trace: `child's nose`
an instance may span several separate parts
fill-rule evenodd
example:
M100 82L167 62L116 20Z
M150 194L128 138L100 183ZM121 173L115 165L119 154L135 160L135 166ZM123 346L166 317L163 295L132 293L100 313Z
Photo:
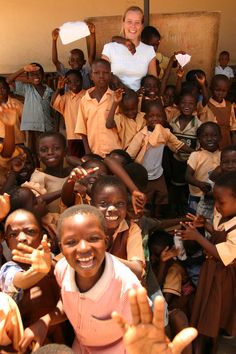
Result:
M25 243L27 242L27 238L25 233L22 231L18 234L18 242Z
M107 212L111 212L116 210L117 208L113 205L109 205L107 209Z
M78 245L78 247L77 251L80 252L87 252L90 248L89 243L85 240L81 240Z

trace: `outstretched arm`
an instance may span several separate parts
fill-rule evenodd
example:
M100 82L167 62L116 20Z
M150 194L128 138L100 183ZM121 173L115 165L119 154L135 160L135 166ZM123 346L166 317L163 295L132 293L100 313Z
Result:
M19 81L26 82L30 82L30 80L26 77L19 77L26 72L31 72L38 71L40 68L35 64L27 64L29 65L25 65L25 66L14 73L10 74L7 78L7 82L10 84L18 78Z
M154 314L149 305L146 291L143 287L129 292L129 300L132 317L132 324L127 323L125 319L120 314L113 312L112 316L120 326L123 332L123 337L126 350L128 354L181 354L185 347L191 343L197 337L197 331L193 328L187 328L182 331L174 338L172 342L165 336L164 321L165 306L163 297L158 296L155 298L154 307Z
M181 225L185 228L182 230L176 230L176 235L182 237L183 240L191 240L195 241L209 254L218 260L222 261L221 260L220 256L217 250L216 246L209 241L196 230L192 223L181 223Z
M107 129L111 129L116 127L116 124L114 118L117 108L119 104L122 100L122 98L124 90L120 88L121 89L117 89L114 93L114 100L113 102L106 121L106 127Z
M22 353L25 353L28 347L34 343L34 346L33 351L34 351L44 344L44 342L47 335L48 330L50 326L58 324L63 322L67 319L65 314L63 308L62 300L59 300L54 310L40 318L39 320L31 325L27 328L25 329L23 337L20 341L19 344L20 349Z
M95 26L94 24L90 22L86 22L89 28L90 34L90 36L86 37L87 48L88 54L88 60L91 67L93 61L95 60L96 54L96 37Z
M57 28L52 31L52 61L55 66L58 72L61 68L61 63L58 58L57 43L57 42L59 35L59 28Z
M11 158L13 153L14 153L15 147L15 131L14 127L16 122L17 116L18 115L16 107L14 104L5 104L1 106L0 107L0 121L4 124L5 130L5 136L3 140L3 147L1 152L1 156L4 158Z

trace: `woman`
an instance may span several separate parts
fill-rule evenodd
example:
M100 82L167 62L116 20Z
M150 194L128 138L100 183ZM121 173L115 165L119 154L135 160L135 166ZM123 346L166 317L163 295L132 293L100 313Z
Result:
M114 42L106 44L103 49L102 58L108 60L111 64L111 68L114 75L118 76L125 85L136 91L140 88L140 84L141 78L145 76L148 73L157 76L156 67L156 56L153 47L145 44L140 41L142 29L143 29L144 17L143 11L139 7L133 6L127 9L123 17L123 23L122 30L124 37L113 37Z

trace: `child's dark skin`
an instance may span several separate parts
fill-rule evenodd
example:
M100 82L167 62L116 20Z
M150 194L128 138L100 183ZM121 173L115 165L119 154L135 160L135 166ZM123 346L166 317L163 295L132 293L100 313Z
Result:
M9 88L7 84L5 83L0 81L0 104L5 103L7 102L9 93Z
M215 127L207 125L202 132L198 137L199 142L201 147L206 150L210 152L214 152L219 148L219 144L221 136L219 130ZM207 193L211 191L211 187L209 183L197 180L194 176L194 171L188 164L186 172L186 181L190 184L195 186L201 189L203 193Z
M50 175L62 178L68 176L70 170L69 168L65 168L63 167L63 163L66 151L61 141L57 137L53 136L47 136L49 137L44 137L40 139L39 144L39 157L41 161L46 167L44 171L46 173Z
M174 87L167 87L163 95L163 99L164 107L169 107L173 106L175 99L175 91Z
M95 86L94 90L90 93L90 97L93 98L97 99L99 103L101 99L107 90L108 88L109 82L111 78L111 72L109 68L109 66L104 63L99 62L97 63L92 64L92 67L91 78Z
M215 81L213 86L211 87L212 93L212 98L219 103L222 103L224 98L226 98L229 88L229 83L228 81L219 79Z
M180 130L183 131L193 118L192 113L195 111L196 107L196 99L191 95L185 94L181 99L179 104L179 108L181 112L181 114L179 117Z
M125 219L127 212L127 194L121 189L115 186L107 185L98 193L94 196L93 195L92 204L100 210L103 214L105 218L106 226L107 230L107 234L110 240L112 240L113 235L119 226L121 222ZM128 266L136 275L140 278L142 274L142 265L140 261L132 260L131 261L119 258L121 262Z

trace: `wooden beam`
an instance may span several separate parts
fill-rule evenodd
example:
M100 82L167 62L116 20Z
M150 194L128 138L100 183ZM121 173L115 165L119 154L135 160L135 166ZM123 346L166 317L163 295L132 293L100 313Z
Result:
M149 0L144 0L144 24L145 26L149 25L149 10L150 12L149 4Z

